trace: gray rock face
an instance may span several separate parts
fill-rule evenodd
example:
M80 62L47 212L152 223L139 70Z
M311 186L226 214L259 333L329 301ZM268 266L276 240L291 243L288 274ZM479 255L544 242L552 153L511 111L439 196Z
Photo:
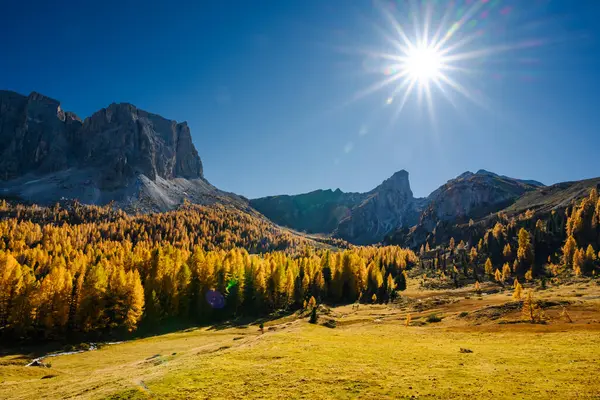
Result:
M357 244L367 244L381 241L387 234L396 229L414 225L417 221L422 205L422 201L414 198L409 182L409 173L403 170L398 172L367 194L366 199L351 210L350 215L341 221L335 233L339 237Z
M108 108L100 110L84 121L79 138L82 142L82 157L81 164L101 168L104 173L101 182L102 187L107 188L119 187L132 177L142 174L154 181L158 176L164 179L182 178L191 179L203 177L202 163L195 148L192 143L190 131L186 123L177 123L138 109L131 104L112 104Z
M241 198L219 191L203 179L203 165L192 142L190 130L186 123L178 123L138 109L130 104L114 104L93 114L82 122L75 114L63 111L58 101L35 92L27 96L8 91L0 91L0 196L12 196L33 202L48 203L65 198L76 198L84 202L102 204L112 201L122 202L124 206L135 204L144 197L147 209L162 210L174 207L188 197L190 201L200 202L220 196L241 204L245 203Z
M80 121L62 110L58 101L34 92L27 97L9 91L0 91L0 179L8 180L36 170L42 173L57 171L69 167L74 161L74 152L71 151L70 142L74 135L81 127Z
M444 226L468 223L470 219L476 220L485 216L499 211L509 206L526 193L539 189L542 184L535 181L527 181L505 177L481 169L478 173L466 172L456 178L449 181L433 192L427 199L427 204L420 216L417 223L409 232L399 229L392 236L390 243L400 244L411 247L417 247L426 241L435 230L439 231Z
M438 221L451 221L469 218L476 218L505 207L528 191L533 190L539 186L520 180L497 175L486 171L481 170L474 174L470 172L463 173L458 177L449 181L431 194L428 198L430 204L428 208L423 214L420 222L428 226L433 225Z
M336 236L356 244L369 244L381 241L387 233L401 227L411 226L417 222L419 213L423 205L423 200L413 198L407 171L399 171L376 188L366 193L345 193L341 191L321 190L294 196L274 196L251 200L250 204L260 212L275 222L299 230L305 230L312 233L332 233Z

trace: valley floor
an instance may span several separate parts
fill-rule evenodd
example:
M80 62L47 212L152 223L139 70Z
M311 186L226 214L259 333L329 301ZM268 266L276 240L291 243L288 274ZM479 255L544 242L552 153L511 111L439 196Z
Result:
M263 334L256 325L245 326L201 328L106 346L94 351L45 359L51 368L24 366L32 360L28 355L17 354L0 356L0 399L68 398L159 399L306 398L356 398L367 399L400 398L442 399L459 398L486 399L512 398L527 399L598 399L600 395L600 287L596 281L581 281L536 292L536 298L544 301L547 324L522 323L519 304L513 301L510 290L502 291L496 286L483 286L484 296L477 296L471 288L432 291L408 290L397 304L389 305L361 305L357 311L352 305L320 310L319 325L312 325L295 315L266 323ZM407 311L412 315L412 326L403 326ZM331 329L322 324L335 319L337 327ZM567 309L572 322L566 321L562 307ZM441 322L433 322L432 313L441 318ZM415 280L409 287L418 286Z

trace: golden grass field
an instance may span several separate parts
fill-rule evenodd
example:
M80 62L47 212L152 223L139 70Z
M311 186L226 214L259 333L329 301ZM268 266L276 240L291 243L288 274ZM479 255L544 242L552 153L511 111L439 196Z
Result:
M247 398L367 399L404 398L435 399L467 398L476 399L600 399L600 285L595 281L583 281L535 292L536 299L552 301L546 305L547 324L518 323L522 315L508 290L482 296L474 295L472 287L455 290L424 291L413 289L403 293L403 299L392 305L361 305L357 311L350 305L321 310L319 325L313 325L297 314L266 323L264 334L254 325L235 327L205 327L106 346L94 351L45 359L51 368L25 366L32 358L25 353L0 356L0 399L104 398L121 399L224 399ZM425 322L432 313L443 318L440 322ZM407 311L412 314L412 326L403 325ZM568 323L562 313L564 305L573 321ZM329 320L336 320L337 328L322 326ZM498 286L483 287L483 293L498 290ZM460 348L469 349L473 353L462 353ZM412 280L409 287L417 287Z

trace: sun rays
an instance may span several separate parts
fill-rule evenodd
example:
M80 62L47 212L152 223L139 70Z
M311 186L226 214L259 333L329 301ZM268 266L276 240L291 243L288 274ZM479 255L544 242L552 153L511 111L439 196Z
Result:
M440 94L456 108L458 95L484 108L488 108L487 100L480 90L470 87L470 83L486 74L485 63L491 56L542 45L539 40L521 40L511 44L500 40L479 40L485 36L489 39L491 31L495 36L500 23L489 21L493 18L508 18L514 9L498 0L471 0L445 1L425 0L421 1L409 0L388 3L374 2L384 18L385 24L375 24L375 30L389 47L387 51L376 51L356 50L376 62L376 72L384 74L382 78L354 95L352 101L380 91L386 92L384 105L394 108L392 122L400 114L407 103L416 97L419 105L425 100L430 116L434 120L434 95Z

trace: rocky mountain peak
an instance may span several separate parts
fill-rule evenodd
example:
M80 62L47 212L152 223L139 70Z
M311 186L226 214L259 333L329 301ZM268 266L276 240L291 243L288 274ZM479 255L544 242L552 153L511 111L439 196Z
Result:
M11 91L0 91L0 182L5 181L3 192L41 203L58 200L62 197L90 198L93 203L103 202L104 193L110 192L110 200L124 196L134 196L143 181L147 183L178 179L201 180L199 191L210 191L214 189L203 180L203 166L197 151L193 144L190 130L186 122L179 123L145 111L129 103L114 103L94 113L83 121L75 114L62 109L59 101L37 92L25 96ZM25 186L32 182L40 182L41 177L47 177L52 188L37 185Z
M499 176L498 175L492 172L488 171L484 169L480 169L475 173L478 175Z
M410 186L409 177L409 173L405 170L400 170L384 181L377 187L371 192L374 193L384 191L393 191L405 194L408 197L412 198L413 194Z
M86 147L85 164L104 165L108 160L119 173L116 177L111 175L110 180L118 182L122 177L138 174L142 174L154 181L158 176L165 179L182 178L190 179L203 178L203 169L201 161L193 144L190 131L187 123L179 123L145 111L127 103L115 103L95 113L84 121L82 132Z
M366 198L351 210L347 217L341 220L335 233L340 237L355 243L364 244L376 242L382 240L386 234L398 227L408 227L413 225L418 219L421 205L413 196L409 180L409 173L405 170L400 170L370 192L366 194Z

